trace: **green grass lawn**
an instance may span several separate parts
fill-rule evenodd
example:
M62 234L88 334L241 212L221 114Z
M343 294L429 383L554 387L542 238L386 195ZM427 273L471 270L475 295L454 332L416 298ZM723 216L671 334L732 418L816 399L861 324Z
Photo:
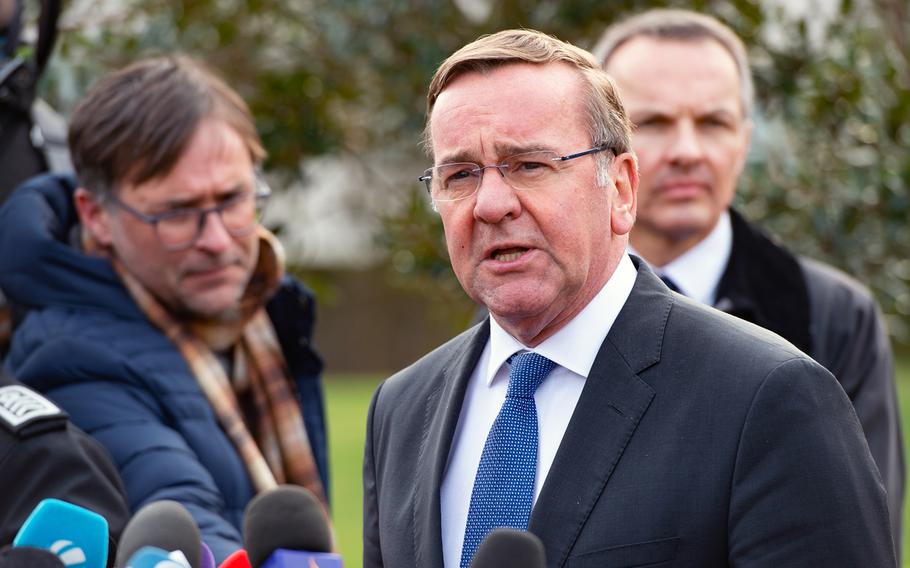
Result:
M361 566L362 556L362 541L361 537L362 507L361 467L366 415L371 395L376 385L385 377L376 375L351 376L329 375L325 381L330 444L332 507L337 539L347 567L352 568ZM898 387L903 423L905 445L910 439L910 353L897 358ZM904 550L910 545L910 516L905 506L903 529Z
M910 353L905 353L896 358L896 371L898 392L902 422L903 439L906 459L910 440ZM902 549L906 567L910 565L905 562L910 559L910 554L907 550L910 545L910 516L905 500L903 519ZM906 483L905 485L905 496L906 498Z
M376 386L385 376L353 376L329 375L325 379L330 461L332 511L337 540L346 568L356 568L362 565L362 496L361 471L365 433L366 416L371 396Z

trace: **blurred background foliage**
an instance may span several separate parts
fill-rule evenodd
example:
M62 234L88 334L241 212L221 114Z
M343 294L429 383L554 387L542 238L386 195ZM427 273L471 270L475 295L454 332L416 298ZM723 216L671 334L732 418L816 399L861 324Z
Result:
M738 198L741 209L793 249L830 262L869 284L880 300L895 338L906 344L910 337L910 63L908 8L905 0L840 0L799 2L746 0L676 2L579 0L295 0L147 0L132 2L74 2L66 16L57 69L68 70L50 75L49 97L66 82L77 96L101 73L147 54L180 50L202 58L219 71L250 102L270 157L265 168L277 179L308 186L300 161L319 156L340 156L363 171L362 193L384 204L375 213L383 218L375 237L380 253L369 277L422 296L446 312L447 334L465 325L472 311L448 266L440 223L415 179L427 164L418 144L424 120L425 88L436 66L449 54L478 35L509 27L534 27L587 48L595 43L604 26L627 13L657 6L679 6L712 13L733 27L748 44L758 87L757 137ZM309 278L328 297L334 297L332 274L320 273ZM74 102L58 95L57 105L67 110ZM430 347L414 346L417 354Z

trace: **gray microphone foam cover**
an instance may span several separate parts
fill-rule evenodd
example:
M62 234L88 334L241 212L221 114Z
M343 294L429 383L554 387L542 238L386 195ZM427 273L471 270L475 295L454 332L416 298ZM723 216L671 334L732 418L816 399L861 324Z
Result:
M178 502L167 500L161 500L149 504L140 509L129 521L124 530L119 543L116 567L126 566L128 560L143 546L153 546L169 552L180 550L189 562L192 568L199 568L201 549L201 537L198 527L189 512Z
M323 506L311 492L299 486L284 485L262 493L253 499L246 508L243 527L244 544L253 568L258 568L275 550L280 549L314 552L332 552L333 541Z
M546 564L544 547L541 541L534 535L528 532L509 528L499 528L490 532L480 544L471 563L469 568L545 568Z

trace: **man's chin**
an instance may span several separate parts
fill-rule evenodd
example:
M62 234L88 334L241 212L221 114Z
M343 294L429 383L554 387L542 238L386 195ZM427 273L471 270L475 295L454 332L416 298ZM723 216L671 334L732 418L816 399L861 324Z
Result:
M718 216L711 211L693 207L685 208L680 207L664 215L656 216L649 220L637 219L637 225L652 227L655 232L679 240L684 240L696 235L706 234L711 231L716 223Z
M554 305L553 301L545 301L541 298L528 295L508 296L498 295L490 298L483 302L489 311L496 316L498 321L518 322L525 320L538 318Z
M195 297L183 296L181 303L181 310L185 315L194 319L212 320L222 322L232 322L241 317L240 302L240 295L236 293L221 293L219 294L209 294Z

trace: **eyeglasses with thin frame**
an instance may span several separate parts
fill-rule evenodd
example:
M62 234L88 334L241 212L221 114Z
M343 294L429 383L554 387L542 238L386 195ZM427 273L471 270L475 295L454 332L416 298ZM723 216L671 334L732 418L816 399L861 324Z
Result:
M134 216L138 220L153 226L159 240L167 250L176 251L188 248L195 244L202 233L209 213L216 213L228 233L234 237L242 237L250 234L261 219L266 202L272 191L259 172L254 175L256 190L239 193L214 206L205 208L178 208L153 215L149 215L137 210L113 195L107 199L110 203Z
M429 168L417 179L425 183L428 192L434 203L456 201L468 198L474 195L481 185L484 172L489 168L495 168L510 186L517 190L532 190L545 187L557 176L566 162L574 159L608 150L616 154L611 147L602 144L580 152L561 156L553 151L541 150L520 153L503 159L499 164L483 165L467 162L448 163Z

